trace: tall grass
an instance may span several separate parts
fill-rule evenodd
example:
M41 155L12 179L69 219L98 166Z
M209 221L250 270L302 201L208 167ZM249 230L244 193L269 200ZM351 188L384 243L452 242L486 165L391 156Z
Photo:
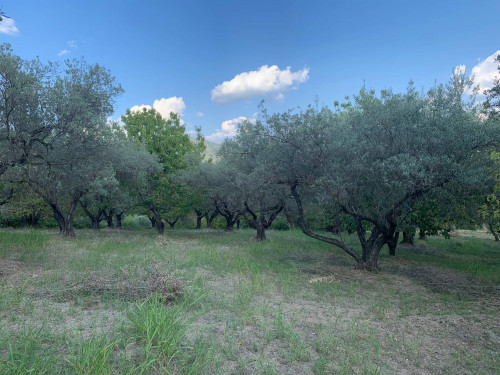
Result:
M195 306L205 295L201 295L193 299L187 299L174 305L165 305L160 294L156 294L149 299L136 305L134 309L128 314L128 318L135 328L135 335L139 340L143 349L146 361L157 358L162 358L160 365L168 368L177 361L181 360L186 350L190 348L184 344L185 337L194 329L190 326L200 315L193 315L187 317L186 311Z

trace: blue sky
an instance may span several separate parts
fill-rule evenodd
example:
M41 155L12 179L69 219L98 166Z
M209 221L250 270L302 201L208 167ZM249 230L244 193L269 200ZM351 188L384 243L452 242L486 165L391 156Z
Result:
M479 81L485 87L495 70L491 56L500 50L500 1L253 1L75 1L50 1L4 0L3 11L13 19L0 22L0 42L10 42L16 53L27 59L38 56L42 59L55 61L84 56L88 62L101 64L109 69L126 91L116 102L115 120L133 106L150 105L165 113L172 109L179 112L189 131L198 125L209 140L221 142L225 136L234 134L236 123L243 117L254 118L260 100L265 99L269 113L311 104L317 95L320 102L329 105L357 92L363 84L377 90L391 87L396 91L404 90L411 78L419 88L429 88L436 82L446 82L455 66L464 65L470 70L474 67Z

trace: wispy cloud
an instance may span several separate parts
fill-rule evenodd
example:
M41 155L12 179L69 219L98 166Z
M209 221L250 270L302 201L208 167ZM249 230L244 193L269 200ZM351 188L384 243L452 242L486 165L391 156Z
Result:
M59 51L57 55L60 57L66 55L70 53L70 51L66 49L61 50L60 53Z
M205 114L201 112L197 112L196 115L199 117L203 117L204 115Z
M214 133L206 137L205 136L206 140L214 142L220 142L229 137L230 138L236 136L237 132L238 125L245 121L249 121L255 124L256 120L255 118L250 118L241 116L236 118L224 121L221 125L221 129L218 130Z
M74 49L78 48L77 41L73 40L71 40L67 42L67 44L70 48L74 48Z
M19 35L19 30L16 25L14 19L5 17L2 17L2 21L0 21L0 34L4 34L12 36L16 36Z
M180 119L183 117L186 106L184 102L182 97L178 97L174 96L169 98L163 98L154 101L153 106L149 105L138 105L134 106L130 109L132 112L136 111L140 111L144 108L149 109L153 108L162 115L163 118L167 119L170 117L170 113L173 112L179 115Z
M217 85L211 92L211 100L219 104L226 104L256 97L269 96L276 100L282 100L284 97L283 93L292 88L296 87L297 84L307 81L309 77L309 70L307 67L296 72L292 72L290 66L281 71L278 66L274 65L273 66L263 65L258 70L240 73L230 80Z

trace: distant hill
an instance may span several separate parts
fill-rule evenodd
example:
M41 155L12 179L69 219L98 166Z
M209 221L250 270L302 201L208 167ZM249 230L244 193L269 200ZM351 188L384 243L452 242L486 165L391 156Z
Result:
M215 161L218 159L217 156L217 154L221 147L221 144L218 144L213 142L207 141L205 141L206 145L205 155L205 159L207 160L210 158Z
M221 148L221 144L213 143L215 142L205 141L206 146L205 155L205 159L203 160L207 160L211 158L214 162L218 160L217 154L220 148ZM197 141L193 138L190 139L193 143Z

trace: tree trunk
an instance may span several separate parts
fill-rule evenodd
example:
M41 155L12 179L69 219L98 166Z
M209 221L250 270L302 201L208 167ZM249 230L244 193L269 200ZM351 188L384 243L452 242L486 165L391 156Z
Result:
M240 229L240 220L238 220L240 219L236 220L237 229Z
M368 239L366 239L366 231L363 225L363 221L358 217L354 217L356 225L356 229L362 248L362 254L361 258L358 262L357 268L365 269L371 272L378 273L380 270L378 263L379 254L381 249L386 242L386 238L377 227L373 228Z
M95 217L91 219L92 229L94 230L98 230L99 228L99 224L100 220Z
M161 217L160 217L155 218L155 222L157 230L159 235L163 235L164 233L164 223L162 221Z
M176 220L171 221L167 219L166 220L167 224L168 223L170 227L170 229L174 229L175 225L179 219L179 218L174 219Z
M104 213L106 212L102 209L99 209L97 214L95 216L89 209L87 204L82 201L80 201L80 205L91 221L91 226L93 230L98 230L99 228L99 224Z
M73 217L71 216L72 217L68 217L68 219L64 220L64 224L62 232L61 233L60 232L61 236L66 237L75 238L76 236L74 232L73 223Z
M315 239L334 245L345 251L349 255L357 261L358 267L364 262L363 260L355 250L349 247L343 242L337 239L324 236L313 232L305 220L304 213L300 196L297 190L298 185L294 185L290 186L290 189L295 201L297 206L298 216L298 224L304 234ZM364 228L363 230L363 237L364 235Z
M108 215L107 212L105 216L106 219L108 228L113 228L113 210L110 210Z
M403 231L403 240L400 242L403 244L414 245L414 235L411 233L407 231Z
M380 268L378 264L378 260L381 248L383 247L385 241L381 235L372 243L371 242L370 246L363 250L363 263L358 265L358 266L366 269L371 272L376 273L380 272Z
M225 230L229 232L231 232L233 231L234 223L235 223L232 219L231 217L227 216L226 219L226 226Z
M59 210L61 209L57 208L58 211L57 216L59 218L58 222L60 229L60 235L63 237L68 237L72 238L76 237L74 232L73 223L73 213L67 214L69 215L65 215Z
M155 228L156 226L156 220L154 216L153 217L149 217L148 215L148 217L151 222L152 228Z
M206 221L206 225L207 229L212 229L212 223L213 219L211 215L206 215L205 217Z
M265 225L261 222L258 222L256 228L257 229L256 240L261 241L267 240L266 239L265 229Z
M118 229L122 229L122 221L124 213L122 212L120 213L116 213L115 215L117 223L116 228Z
M216 210L215 212L209 215L208 212L205 216L206 221L207 225L207 229L212 229L212 223L215 218L216 217L217 217L219 213Z
M396 250L398 243L399 236L399 232L395 232L393 238L389 239L387 242L387 244L389 248L389 253L391 256L395 256L396 254Z
M74 213L79 200L79 198L71 202L68 212L68 214L64 214L64 213L58 205L54 203L49 203L52 209L57 222L58 222L60 229L60 235L63 237L68 237L72 238L76 237L73 226Z
M497 232L495 231L493 226L492 223L488 223L488 228L491 233L494 237L495 241L499 241L499 237Z
M60 230L60 234L62 234L63 227L62 220L63 220L62 218L56 210L51 206L51 207L53 211L54 218L58 225Z
M196 215L196 229L201 229L201 224L202 218L206 216L209 213L203 213L202 211L198 210L194 210L194 211Z

